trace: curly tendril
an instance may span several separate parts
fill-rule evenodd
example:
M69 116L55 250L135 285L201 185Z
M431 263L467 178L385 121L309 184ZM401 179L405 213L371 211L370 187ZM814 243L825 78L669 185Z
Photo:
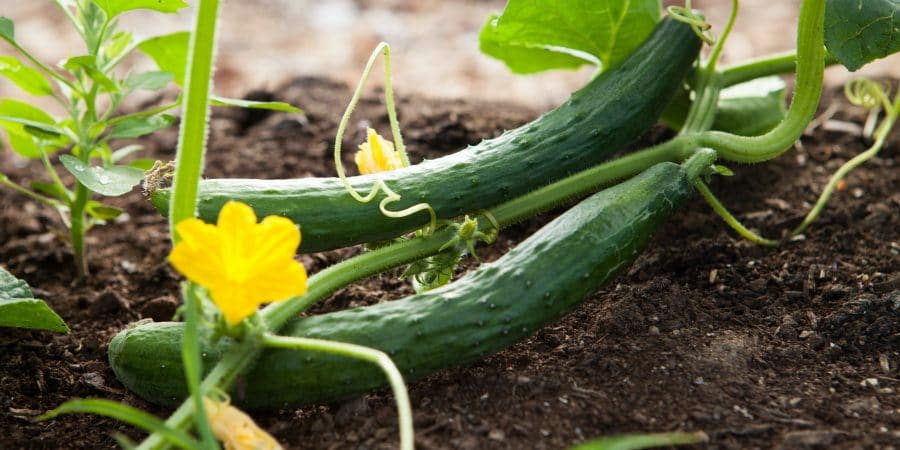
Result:
M666 11L673 19L690 25L699 38L709 45L713 45L716 39L711 30L712 26L701 13L692 9L690 0L686 0L684 7L678 6L669 6Z
M399 211L390 211L387 206L400 200L401 196L388 187L383 180L377 179L368 193L364 195L353 188L347 179L341 158L342 141L351 115L359 101L364 86L368 79L378 55L383 53L385 74L384 80L385 102L395 147L403 166L407 168L410 164L400 131L393 96L391 78L390 49L387 43L382 42L375 48L366 65L363 74L341 119L335 139L334 152L334 158L337 174L343 185L350 195L356 200L362 203L367 203L375 199L382 191L385 196L379 203L379 210L384 216L392 218L403 218L422 211L428 212L430 219L430 223L425 229L425 234L429 235L437 228L437 217L432 207L426 203L419 203Z
M891 85L884 83L879 83L872 80L861 78L854 78L845 84L844 89L846 98L853 104L870 109L882 108L889 113L892 107L889 97L891 89Z

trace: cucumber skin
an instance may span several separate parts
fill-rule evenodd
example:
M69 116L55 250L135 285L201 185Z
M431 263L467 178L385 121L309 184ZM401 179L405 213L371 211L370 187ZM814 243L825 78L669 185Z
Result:
M470 362L516 343L564 315L605 282L613 278L633 260L661 222L690 198L692 187L680 165L660 163L632 179L586 199L551 222L495 262L482 265L454 283L429 292L371 306L292 320L279 332L283 335L313 337L370 346L388 353L407 379L416 379L445 368ZM387 383L377 366L349 358L302 351L269 348L243 378L241 389L232 399L246 408L273 408L332 401L383 387ZM180 360L181 323L150 323L120 332L109 344L110 363L120 382L140 396L154 403L175 405L187 395ZM229 343L221 343L204 351L204 367L210 368L226 350Z
M408 168L374 175L351 177L350 182L358 191L367 192L378 177L403 198L388 207L399 211L416 203L429 202L439 219L448 219L493 206L600 163L637 138L657 121L698 55L701 42L688 25L666 18L634 53L618 66L598 76L563 104L532 122L495 138L442 158L424 161ZM378 210L378 201L361 204L352 199L338 178L305 178L287 180L211 179L200 182L198 197L198 216L205 221L215 222L220 209L228 200L239 200L252 206L259 217L274 215L288 217L301 226L304 236L298 251L308 253L389 239L428 224L428 214L420 213L400 219L386 217ZM159 189L151 197L151 201L163 214L167 214L171 189Z

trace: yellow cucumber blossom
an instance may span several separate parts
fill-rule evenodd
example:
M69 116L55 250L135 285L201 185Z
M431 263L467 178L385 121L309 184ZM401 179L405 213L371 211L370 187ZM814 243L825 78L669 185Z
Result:
M261 428L244 412L225 402L217 402L204 397L204 405L209 423L214 436L223 443L225 450L282 450L281 446L274 438Z
M393 144L382 137L373 129L367 128L367 142L360 144L359 149L355 156L355 161L361 174L370 174L380 172L388 171L404 167L400 154L394 148Z
M301 239L300 230L291 220L283 217L269 216L259 223L253 210L246 204L230 201L221 209L216 225L207 224L196 218L184 220L175 227L181 240L172 250L169 256L170 263L190 280L209 289L212 301L218 306L229 324L234 325L254 313L261 304L274 302L305 293L307 288L307 275L304 267L293 258Z

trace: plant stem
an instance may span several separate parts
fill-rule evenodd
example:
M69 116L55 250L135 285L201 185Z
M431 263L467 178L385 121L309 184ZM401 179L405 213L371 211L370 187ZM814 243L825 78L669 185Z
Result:
M709 72L714 72L725 43L730 34L737 16L739 5L738 0L732 0L732 6L731 13L721 36L719 37L714 45L706 66L705 70Z
M219 0L200 0L196 10L188 54L188 64L185 75L184 98L184 115L181 126L177 151L175 173L173 179L173 192L170 208L170 226L173 243L178 241L176 225L184 219L194 217L199 179L203 169L203 160L208 128L209 98L212 82L212 71L216 33L216 25L219 7Z
M704 174L716 160L717 156L716 152L710 149L704 148L703 149L699 149L684 162L682 164L688 178L692 182L698 180L700 176Z
M797 73L793 101L783 121L768 133L758 136L750 137L740 136L718 131L710 131L695 135L697 146L714 148L724 159L740 162L761 162L776 157L792 146L801 135L815 114L822 91L825 52L824 47L824 30L825 0L804 0L799 14Z
M793 73L796 67L797 57L796 51L787 51L787 52L772 54L727 67L721 71L722 83L724 87L742 83L766 76ZM831 54L826 52L824 66L831 66L839 63Z
M90 191L84 184L76 180L75 197L71 204L70 213L70 236L76 270L76 279L81 280L85 279L90 275L84 239L86 230L86 223L85 208L87 203L90 198ZM93 144L85 141L84 145L79 144L80 150L79 156L81 160L85 165L89 165L91 149L93 148Z
M248 339L235 345L206 376L201 384L200 390L208 393L211 389L218 388L227 389L235 379L237 375L248 368L261 352L260 343L252 339ZM182 403L165 422L167 426L177 429L184 429L190 423L193 412L193 403L189 400ZM135 450L146 450L163 448L166 444L163 438L157 432L148 436Z
M370 362L376 364L381 368L388 380L394 394L397 405L400 429L400 450L414 450L414 436L412 416L412 410L406 386L403 377L389 356L382 351L358 345L339 342L308 338L279 336L267 333L262 336L262 343L269 347L316 351L350 357Z
M56 170L52 165L49 159L49 156L42 146L40 149L42 162L46 170L51 177L53 183L61 192L66 193L69 197L69 202L72 202L71 194L61 180Z
M201 438L202 450L215 450L219 448L208 421L203 401L206 392L201 387L202 361L200 354L200 337L198 326L200 315L199 300L194 286L189 282L183 282L182 287L182 297L185 302L186 309L185 316L185 330L182 342L182 359L186 380L194 410L193 419L194 425L198 430Z
M59 201L36 193L10 180L5 174L0 174L0 183L5 185L28 197L41 202L52 207L56 207L62 205Z

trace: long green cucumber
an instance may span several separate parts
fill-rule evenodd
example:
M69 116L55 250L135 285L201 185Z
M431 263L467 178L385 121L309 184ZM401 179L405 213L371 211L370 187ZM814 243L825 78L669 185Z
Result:
M693 189L683 167L670 163L662 163L625 182L589 197L551 222L494 263L485 264L448 286L392 302L292 320L279 334L319 338L366 345L389 353L403 374L412 380L450 366L467 363L518 342L568 312L598 287L615 276L632 261L660 223L689 198ZM329 401L365 392L383 386L386 382L376 366L344 357L289 350L266 350L233 395L236 402L250 408L268 408ZM186 396L180 353L182 323L146 323L120 332L109 344L109 361L120 382L150 402L174 405ZM230 346L226 340L203 350L205 367L211 367Z
M390 188L402 196L402 200L390 205L390 209L399 210L421 202L430 204L439 219L448 219L496 205L599 163L634 140L657 121L698 54L700 41L688 25L665 18L637 50L618 66L596 77L563 104L528 124L450 155L391 172L349 178L356 190L367 192L377 177L383 179ZM229 200L238 200L251 205L259 216L278 215L290 218L302 227L303 239L299 251L312 252L389 239L425 225L429 215L421 213L399 219L386 217L379 211L377 201L361 205L351 197L337 178L305 178L288 180L212 179L202 181L199 188L198 213L203 220L214 222L221 207ZM167 214L171 189L159 189L151 196L152 202L163 214Z

